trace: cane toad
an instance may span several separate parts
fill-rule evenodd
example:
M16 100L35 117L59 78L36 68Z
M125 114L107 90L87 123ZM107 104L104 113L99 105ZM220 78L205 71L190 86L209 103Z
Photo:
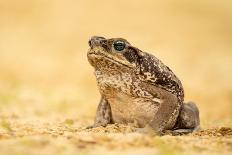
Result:
M156 133L162 133L166 130L170 130L182 133L189 133L199 128L199 111L196 105L192 102L184 103L184 91L181 82L168 66L163 64L161 61L151 54L144 52L133 46L126 40L122 38L117 38L107 39L103 37L93 36L89 41L90 48L87 54L88 60L95 70L95 74L101 96L100 102L98 106L95 121L93 127L104 126L110 123L119 123L121 124L136 123L139 128L143 128L147 126L151 127Z

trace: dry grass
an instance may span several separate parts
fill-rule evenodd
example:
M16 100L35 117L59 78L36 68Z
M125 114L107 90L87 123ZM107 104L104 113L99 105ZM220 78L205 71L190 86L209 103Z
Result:
M99 1L82 0L74 1L46 0L34 1L30 0L12 1L1 0L0 5L0 142L1 154L72 154L76 153L89 154L189 154L231 154L232 150L231 133L232 119L232 41L231 2L226 0L216 1L161 1L147 0L143 2L137 0ZM93 74L93 70L86 59L87 45L88 38L93 35L102 35L106 37L123 37L142 50L153 53L172 69L180 78L185 88L186 100L196 101L200 108L203 131L192 135L172 137L167 135L162 137L152 136L135 133L129 126L114 125L93 130L85 130L84 128L92 123L98 101L100 97Z

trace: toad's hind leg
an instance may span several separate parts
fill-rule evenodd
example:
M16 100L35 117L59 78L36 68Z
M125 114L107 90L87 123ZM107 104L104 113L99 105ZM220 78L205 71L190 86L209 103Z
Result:
M104 97L101 97L101 99L97 109L95 120L93 125L86 128L92 128L102 126L106 127L105 126L108 124L112 123L112 116L110 104L108 102Z
M177 122L174 128L173 133L174 134L187 134L200 129L200 128L199 110L195 103L191 102L187 102L189 103L184 103L181 108L180 113L178 117Z
M165 130L169 130L173 128L174 127L179 113L180 105L176 96L168 92L164 91L162 91L161 101L160 106L154 117L148 125L157 133L155 134L163 135Z

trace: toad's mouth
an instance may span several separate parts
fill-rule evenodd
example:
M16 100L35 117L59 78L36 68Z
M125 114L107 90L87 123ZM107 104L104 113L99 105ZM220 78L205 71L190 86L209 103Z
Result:
M99 52L95 52L90 50L88 53L88 57L91 59L105 59L109 61L118 65L120 65L128 68L132 68L133 66L131 64L127 64L120 61L121 60L114 59L111 57L103 53Z

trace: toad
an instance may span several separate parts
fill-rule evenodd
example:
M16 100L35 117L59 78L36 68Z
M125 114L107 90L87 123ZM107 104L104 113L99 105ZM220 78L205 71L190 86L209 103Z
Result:
M92 127L105 126L111 123L127 124L134 123L140 128L150 127L154 131L159 134L163 134L166 130L170 130L174 133L190 133L198 129L200 125L199 112L198 108L195 103L191 102L184 103L184 91L181 82L171 69L153 55L143 51L130 44L128 41L122 38L116 38L108 39L98 36L93 36L89 41L90 48L88 51L87 55L89 63L94 67L96 79L101 96L100 102L97 109L95 121Z

